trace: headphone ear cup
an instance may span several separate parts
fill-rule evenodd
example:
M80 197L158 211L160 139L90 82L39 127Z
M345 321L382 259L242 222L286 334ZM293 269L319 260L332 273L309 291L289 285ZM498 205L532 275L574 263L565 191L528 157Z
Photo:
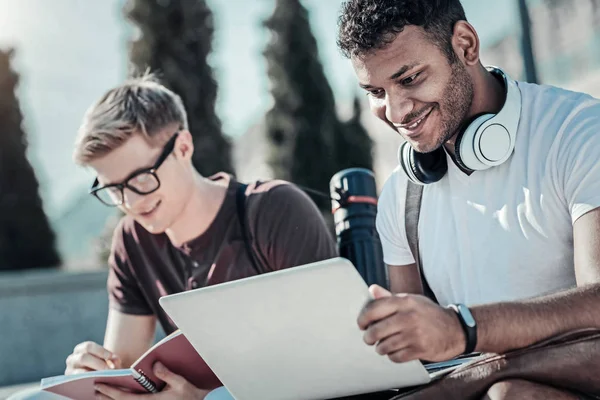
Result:
M461 153L460 148L464 135L466 131L465 129L461 129L457 135L454 148L454 158L457 164L463 169L469 171L471 171L464 163L461 157Z
M457 135L454 148L454 158L459 166L466 171L472 171L485 169L486 167L475 154L475 138L481 126L493 116L492 114L484 113L480 113L470 118L463 126Z
M445 152L442 147L429 153L418 153L413 150L414 162L414 167L420 176L423 183L430 184L441 180L447 172L447 161Z
M444 150L441 148L429 153L418 153L406 142L401 145L399 152L399 162L408 178L414 183L419 184L430 184L439 181L447 173L447 162Z

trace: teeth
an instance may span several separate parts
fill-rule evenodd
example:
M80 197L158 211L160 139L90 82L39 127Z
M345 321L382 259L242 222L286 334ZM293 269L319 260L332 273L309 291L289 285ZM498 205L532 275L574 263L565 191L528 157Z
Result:
M406 129L411 129L411 130L416 128L425 118L429 113L428 111L426 114L422 116L419 120L416 121L412 124L408 126L406 126Z
M420 119L413 124L407 127L410 129L413 129L417 127L421 122L424 119L422 118Z

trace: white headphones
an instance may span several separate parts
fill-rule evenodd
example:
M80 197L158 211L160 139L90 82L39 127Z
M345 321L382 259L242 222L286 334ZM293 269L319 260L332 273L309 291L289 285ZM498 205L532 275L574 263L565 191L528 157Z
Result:
M513 154L521 111L521 94L516 82L510 79L506 73L497 67L487 67L488 71L500 77L504 84L506 98L501 110L496 114L487 114L479 115L458 134L455 145L455 152L456 162L463 168L471 171L484 170L503 163ZM406 142L400 146L398 154L399 162L410 180L418 184L428 184L440 180L445 174L447 170L446 160L443 147L430 153L418 153Z

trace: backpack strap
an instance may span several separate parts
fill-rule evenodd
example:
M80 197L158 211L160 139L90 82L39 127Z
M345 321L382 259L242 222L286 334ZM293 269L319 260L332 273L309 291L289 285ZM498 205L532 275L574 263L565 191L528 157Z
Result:
M419 248L418 226L423 192L423 186L414 183L409 180L407 187L405 206L405 228L409 246L415 260L416 267L418 272L422 287L423 294L437 303L435 296L424 277Z
M246 216L246 194L245 194L248 184L240 184L236 191L236 204L237 214L240 225L244 243L247 254L253 268L257 274L261 274L263 272L258 263L255 257L254 251L252 249L250 239L250 235L247 229Z

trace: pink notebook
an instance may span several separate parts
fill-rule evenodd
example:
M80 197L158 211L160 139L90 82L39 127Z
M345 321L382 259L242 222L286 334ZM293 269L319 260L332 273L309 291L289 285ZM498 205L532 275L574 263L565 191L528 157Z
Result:
M123 388L137 393L160 392L166 384L153 373L153 366L156 361L160 361L171 371L182 376L197 387L202 389L211 390L223 385L181 332L176 331L157 343L143 355L128 369L94 371L75 375L64 375L42 379L40 389L77 400L93 400L95 396L94 383L104 383Z

